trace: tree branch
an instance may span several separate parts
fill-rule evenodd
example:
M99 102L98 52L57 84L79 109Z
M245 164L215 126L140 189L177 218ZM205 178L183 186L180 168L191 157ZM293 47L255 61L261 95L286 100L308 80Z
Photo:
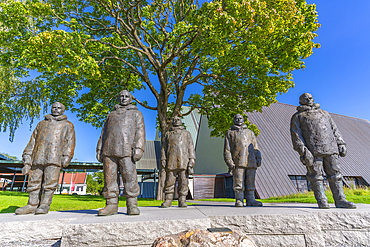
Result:
M151 107L145 104L140 101L135 97L132 95L133 100L134 100L142 106L148 109L153 110L157 110L157 107Z

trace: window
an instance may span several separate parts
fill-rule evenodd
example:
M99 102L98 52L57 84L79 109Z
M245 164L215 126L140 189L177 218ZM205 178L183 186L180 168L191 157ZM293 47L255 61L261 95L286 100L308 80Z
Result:
M364 187L364 186L368 187L369 185L362 177L358 176L359 177L351 176L344 176L343 179L344 185L345 185L352 189L355 189L360 186Z
M306 176L302 175L299 176L295 175L289 175L289 177L291 180L294 186L296 187L298 192L302 192L310 190L308 182Z

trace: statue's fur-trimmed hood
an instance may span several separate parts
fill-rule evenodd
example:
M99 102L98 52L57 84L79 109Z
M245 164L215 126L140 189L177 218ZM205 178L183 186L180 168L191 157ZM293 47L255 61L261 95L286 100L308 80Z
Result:
M311 106L307 105L301 105L297 107L297 111L301 112L311 110L318 110L320 108L320 104L319 103L315 103Z

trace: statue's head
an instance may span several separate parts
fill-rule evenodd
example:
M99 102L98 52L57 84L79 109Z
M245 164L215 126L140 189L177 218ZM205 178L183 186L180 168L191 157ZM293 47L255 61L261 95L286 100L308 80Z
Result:
M244 119L242 115L240 114L236 114L233 119L235 125L240 126L244 124Z
M314 102L312 95L309 93L305 93L303 94L299 97L299 101L300 105L306 105L311 106L315 103Z
M130 92L126 90L122 90L119 94L118 99L119 104L125 106L126 106L130 104L131 104L132 100L132 96Z
M58 116L63 115L65 110L65 106L59 102L55 102L52 106L51 111L51 115L55 117Z
M182 124L181 118L177 116L175 116L172 121L172 125L175 127L181 126Z

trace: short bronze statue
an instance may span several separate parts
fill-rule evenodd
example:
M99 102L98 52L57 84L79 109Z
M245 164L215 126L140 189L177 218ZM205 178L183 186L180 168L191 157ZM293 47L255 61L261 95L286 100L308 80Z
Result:
M244 207L244 197L246 197L246 206L262 206L261 202L255 200L255 178L257 167L261 166L261 153L258 149L256 138L253 132L247 128L247 127L244 123L243 115L237 114L234 117L234 124L226 133L224 145L224 159L229 168L229 174L233 176L233 188L235 192L235 198L236 200L235 207ZM245 189L247 193L243 193Z
M299 153L301 161L307 168L307 177L316 198L319 208L324 209L330 208L324 189L322 168L325 172L333 195L336 208L356 208L355 204L346 200L343 190L343 182L338 160L338 155L343 157L347 154L346 145L335 123L331 117L326 111L319 109L320 105L315 103L311 94L305 93L300 96L299 100L300 106L297 107L297 112L292 116L290 129L292 141L294 149Z
M97 160L103 163L104 175L104 184L103 195L106 199L106 207L99 210L98 215L103 216L117 214L118 211L119 193L117 178L119 169L124 183L124 195L127 199L126 203L128 215L139 215L140 211L137 206L137 197L140 191L137 178L137 174L135 162L140 160L144 151L145 141L145 131L144 120L142 114L132 102L132 97L129 91L124 90L119 93L118 100L119 104L115 105L115 109L109 113L102 130L101 136L98 142L97 149Z
M164 189L165 200L161 205L162 208L170 207L173 199L174 189L175 188L176 176L178 176L178 192L179 196L178 203L178 207L187 207L186 198L189 190L188 185L188 176L192 174L195 161L195 152L191 134L182 125L181 119L178 117L173 117L172 126L165 136L162 144L161 159L161 164L164 168L166 172L166 177Z
M52 106L51 115L46 115L44 120L39 123L33 133L30 140L23 153L23 162L24 166L21 172L25 175L29 175L27 190L29 194L28 204L26 206L16 209L15 214L47 214L49 210L53 195L57 188L61 167L67 167L73 157L75 145L75 133L73 124L69 122L64 114L65 106L59 102L55 102Z

